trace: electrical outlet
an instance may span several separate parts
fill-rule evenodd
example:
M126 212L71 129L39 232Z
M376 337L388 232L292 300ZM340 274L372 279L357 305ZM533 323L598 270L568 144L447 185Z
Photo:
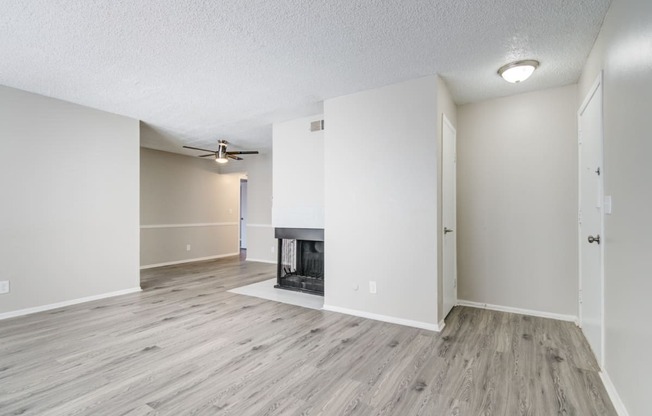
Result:
M275 246L272 245L271 248L271 253L275 253Z
M10 292L10 282L8 281L0 281L0 294L5 294Z
M375 281L369 281L369 292L372 294L376 294L377 292L377 286Z
M188 244L186 246L186 251L190 251L191 250L191 246L192 245Z

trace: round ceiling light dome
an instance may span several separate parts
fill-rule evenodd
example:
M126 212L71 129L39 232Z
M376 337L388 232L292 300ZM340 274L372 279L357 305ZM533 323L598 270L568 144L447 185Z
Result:
M534 71L539 65L539 62L535 60L523 60L510 63L503 66L498 70L498 74L504 79L508 82L513 83L518 83L523 81L530 77Z

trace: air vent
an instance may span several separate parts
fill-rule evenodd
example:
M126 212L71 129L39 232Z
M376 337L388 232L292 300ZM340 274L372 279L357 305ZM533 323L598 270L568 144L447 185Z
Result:
M324 130L324 120L317 120L319 121L314 121L310 123L310 131L312 132Z

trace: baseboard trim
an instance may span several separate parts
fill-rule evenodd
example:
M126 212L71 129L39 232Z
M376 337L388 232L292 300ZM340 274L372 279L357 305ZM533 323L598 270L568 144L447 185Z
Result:
M599 373L601 378L607 392L618 415L619 416L630 416L620 397L606 370L603 367Z
M560 314L526 309L496 305L464 300L458 300L457 304L460 306L465 306L504 312L527 315L558 320L572 322L577 325L579 322L578 316Z
M180 260L175 261L152 264L140 266L140 270L166 266L173 265L188 263L200 261L210 260L228 257L239 256L240 252L233 252L235 253L230 253L212 256Z
M324 304L323 310L345 314L374 320L407 326L438 332L440 332L443 328L443 323L435 324L394 317L385 315L345 308Z
M275 260L269 260L250 258L246 258L246 261L257 262L264 263L275 264L278 262Z
M0 315L0 320L12 318L55 309L102 299L118 296L134 293L142 291L140 287L133 288L117 291L96 295L65 301L29 308L13 311L2 313Z

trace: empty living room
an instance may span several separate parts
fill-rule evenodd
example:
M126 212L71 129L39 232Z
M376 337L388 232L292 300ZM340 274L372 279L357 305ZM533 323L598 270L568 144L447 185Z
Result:
M651 415L652 371L652 216L652 169L652 3L648 0L577 0L239 1L5 0L0 9L0 415L95 416L273 415L384 416L644 416Z

